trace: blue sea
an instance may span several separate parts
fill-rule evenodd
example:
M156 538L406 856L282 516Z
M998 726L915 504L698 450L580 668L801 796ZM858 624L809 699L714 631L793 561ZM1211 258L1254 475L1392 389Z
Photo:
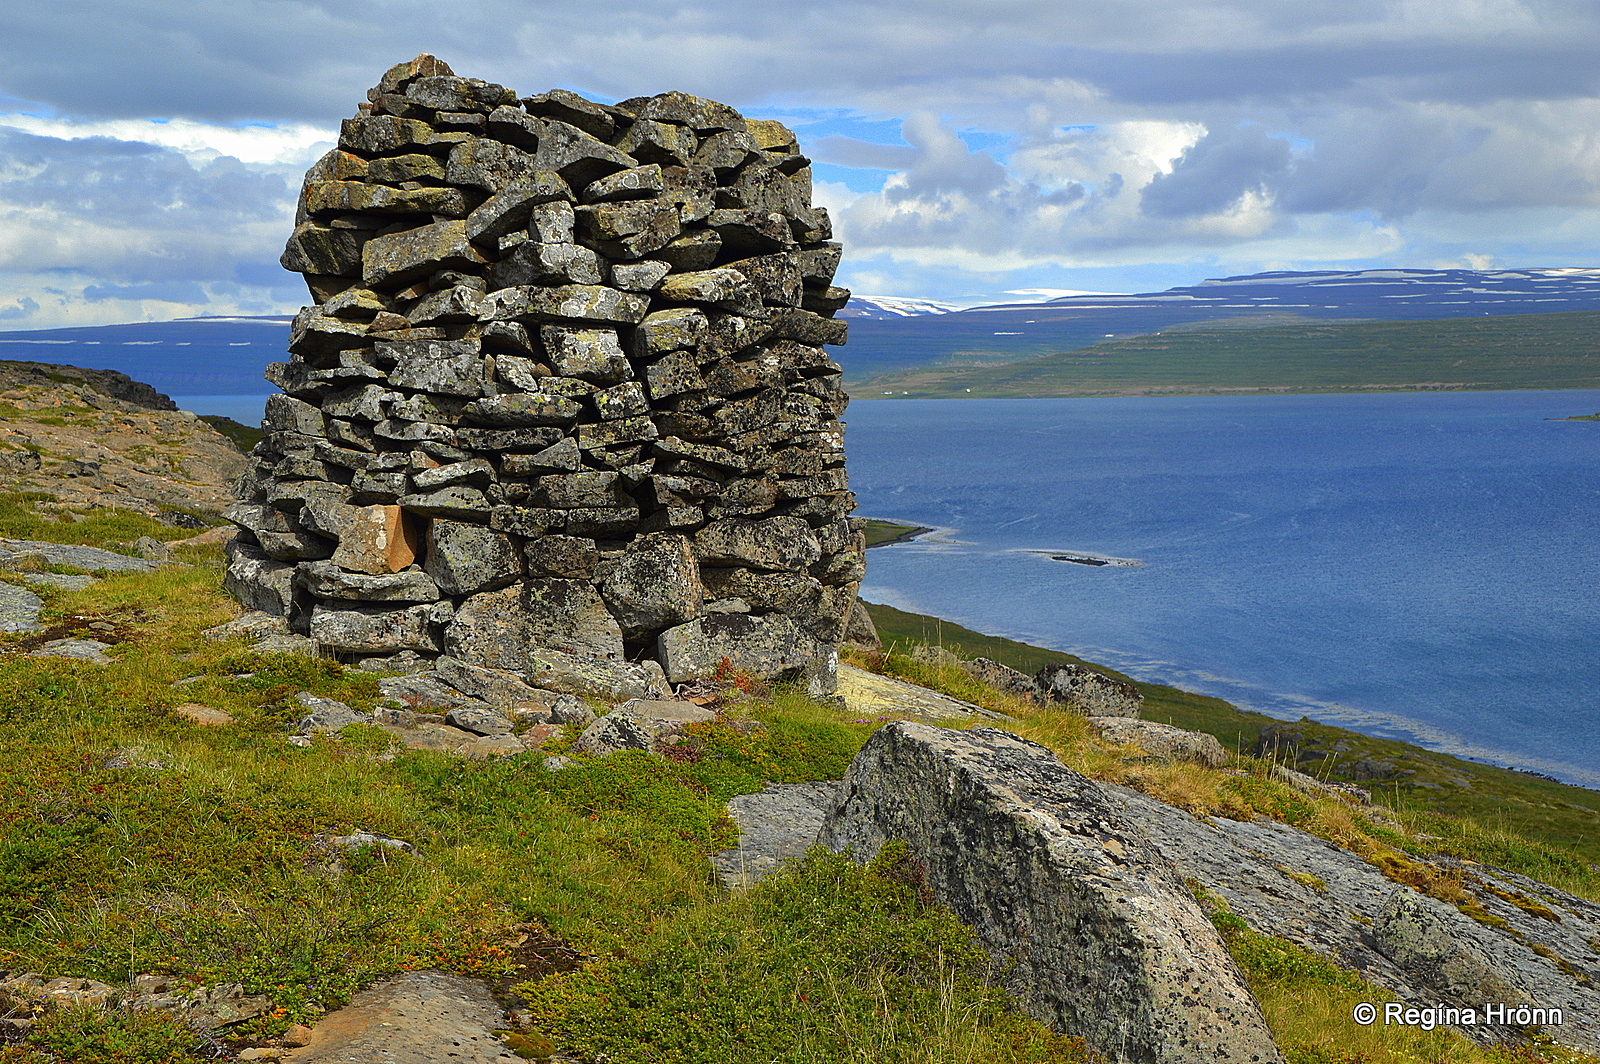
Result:
M1282 719L1312 719L1600 787L1600 423L1547 420L1600 411L1600 390L1367 395L853 402L846 416L851 485L861 501L857 514L935 527L933 536L870 551L863 598L1098 661L1138 677L1215 695ZM1072 555L1108 561L1098 567L1056 559Z

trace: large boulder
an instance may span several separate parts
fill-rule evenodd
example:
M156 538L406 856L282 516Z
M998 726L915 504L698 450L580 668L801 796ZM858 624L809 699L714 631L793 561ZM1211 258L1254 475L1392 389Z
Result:
M1119 743L1132 743L1144 749L1147 754L1160 759L1172 761L1184 760L1196 762L1216 769L1227 762L1228 753L1215 736L1160 723L1127 717L1093 716L1088 720L1104 740Z
M627 637L635 637L683 623L701 614L704 595L699 569L688 538L680 535L657 534L644 536L632 542L600 584L600 592Z
M842 806L825 820L820 842L866 862L890 839L904 840L936 897L975 929L985 947L1003 967L1005 983L1030 1015L1056 1029L1081 1035L1096 1052L1118 1062L1273 1062L1281 1059L1262 1015L1214 928L1172 870L1095 784L1062 764L1047 748L990 727L958 731L899 721L874 733L848 770Z

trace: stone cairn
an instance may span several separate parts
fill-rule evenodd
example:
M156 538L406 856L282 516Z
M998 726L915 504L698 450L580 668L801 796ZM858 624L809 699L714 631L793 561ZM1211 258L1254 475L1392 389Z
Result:
M825 210L810 205L810 169L790 129L678 91L603 106L561 89L522 99L503 86L455 76L441 60L424 56L390 69L306 178L282 265L304 275L314 303L294 320L287 363L272 363L263 438L228 517L242 529L230 549L226 586L247 606L280 616L324 651L372 666L419 670L442 654L473 667L512 671L539 688L653 698L731 665L765 678L803 680L814 694L834 690L838 644L863 574L864 537L849 519L839 367L821 347L845 342L846 324L832 319L849 294L829 284L841 256Z

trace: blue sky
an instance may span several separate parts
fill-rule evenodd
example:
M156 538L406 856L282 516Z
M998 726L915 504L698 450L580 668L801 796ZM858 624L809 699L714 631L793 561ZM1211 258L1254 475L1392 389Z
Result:
M563 86L604 101L680 88L790 123L815 162L818 201L830 207L847 254L839 279L859 292L973 304L1013 300L1017 292L1144 291L1266 269L1594 266L1600 227L1600 6L1576 0L961 0L785 4L466 0L449 6L412 0L62 0L50 5L6 5L0 19L0 330L296 309L304 299L298 280L276 266L301 176L388 65L427 50L462 74L507 84L525 94Z

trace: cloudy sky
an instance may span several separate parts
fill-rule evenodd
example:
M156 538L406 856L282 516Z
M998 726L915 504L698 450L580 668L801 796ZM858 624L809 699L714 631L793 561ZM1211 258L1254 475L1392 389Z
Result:
M464 75L504 83L525 94L562 86L605 101L678 88L790 123L816 164L817 198L831 209L847 255L840 282L860 292L974 304L1069 291L1144 291L1266 269L1600 265L1600 5L1587 0L859 0L849 2L478 0L59 0L0 7L0 330L294 310L305 299L300 282L277 267L300 177L387 66L427 50Z

